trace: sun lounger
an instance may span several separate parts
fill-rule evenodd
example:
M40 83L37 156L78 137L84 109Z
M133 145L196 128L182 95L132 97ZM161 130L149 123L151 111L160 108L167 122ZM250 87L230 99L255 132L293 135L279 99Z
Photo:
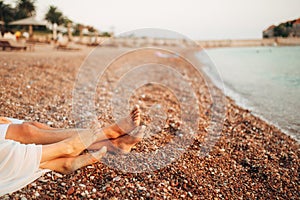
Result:
M26 50L27 48L28 47L24 44L18 43L10 39L0 39L0 48L2 48L2 50L10 49L13 50Z
M76 50L74 51L78 50L82 50L81 49L77 47L71 46L68 44L58 44L56 47L57 50L68 50L66 51L70 50L68 51Z

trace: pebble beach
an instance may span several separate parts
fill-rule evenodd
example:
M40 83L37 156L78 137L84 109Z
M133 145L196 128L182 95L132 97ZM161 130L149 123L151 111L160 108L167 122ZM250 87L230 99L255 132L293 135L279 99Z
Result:
M225 115L220 136L209 152L201 157L198 153L202 147L208 130L210 109L212 104L209 92L204 82L200 82L188 77L193 77L193 71L176 57L166 58L158 58L154 57L148 59L167 59L169 63L176 63L179 69L183 69L192 88L200 88L201 92L195 93L199 103L199 122L194 140L181 155L171 163L159 169L138 173L127 173L107 164L114 155L108 155L105 162L101 162L88 166L68 175L64 175L54 172L49 172L24 188L16 192L2 196L1 199L107 199L115 200L120 199L299 199L300 193L300 151L298 143L275 127L252 115L251 111L240 108L230 98L225 97ZM76 78L82 64L93 48L81 46L80 50L72 51L55 50L51 45L37 45L33 52L19 51L0 51L0 116L12 117L29 121L37 121L56 128L75 128L76 120L72 114L73 91ZM149 86L137 90L130 100L131 105L139 104L143 113L147 113L147 105L160 100L164 111L169 115L163 127L155 133L147 133L144 140L139 143L133 148L131 152L154 152L169 142L180 127L180 107L172 95L162 87L147 85ZM120 79L113 69L121 68L126 61L121 59L107 73L97 87L96 110L100 124L104 126L113 122L112 108L108 106L111 98L111 87ZM97 61L99 65L109 62L111 55L129 51L129 47L100 47ZM142 123L146 125L150 124L151 120L146 114L142 114ZM147 51L133 56L136 60L145 59L143 54L148 55ZM218 91L216 95L223 96L222 92ZM183 52L192 56L192 52Z

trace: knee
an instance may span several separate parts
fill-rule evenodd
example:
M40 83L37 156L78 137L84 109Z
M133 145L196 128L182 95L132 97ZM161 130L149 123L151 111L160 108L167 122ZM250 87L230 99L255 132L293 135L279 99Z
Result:
M8 139L14 140L25 144L35 143L36 142L36 138L40 138L38 137L40 136L39 129L27 123L22 123L24 124L12 124L8 127L5 138Z

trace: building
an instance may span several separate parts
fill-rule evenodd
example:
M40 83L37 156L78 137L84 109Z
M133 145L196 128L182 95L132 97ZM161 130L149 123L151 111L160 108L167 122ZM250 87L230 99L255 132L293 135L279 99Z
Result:
M293 24L294 36L299 37L300 37L300 18L298 18Z

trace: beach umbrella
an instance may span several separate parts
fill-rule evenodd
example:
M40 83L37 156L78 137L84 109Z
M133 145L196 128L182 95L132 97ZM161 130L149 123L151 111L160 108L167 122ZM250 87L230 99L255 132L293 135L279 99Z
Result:
M36 16L34 16L26 18L11 22L11 23L8 24L11 25L20 25L29 26L29 35L32 36L33 32L33 26L46 26L46 23L41 21L36 20L35 17Z

